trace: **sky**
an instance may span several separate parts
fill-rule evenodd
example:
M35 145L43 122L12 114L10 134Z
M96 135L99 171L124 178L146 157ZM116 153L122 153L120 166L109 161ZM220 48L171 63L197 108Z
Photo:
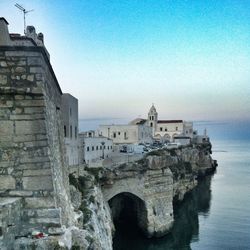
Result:
M79 119L132 119L136 117L146 117L150 106L154 103L161 119L210 120L226 120L243 121L250 120L250 1L246 0L156 0L73 0L69 1L59 0L50 1L46 0L0 0L0 15L6 18L9 23L9 31L15 33L23 33L22 14L14 5L17 1L28 10L35 9L27 15L27 25L35 25L37 32L43 32L46 46L51 56L51 63L63 92L70 93L79 100Z

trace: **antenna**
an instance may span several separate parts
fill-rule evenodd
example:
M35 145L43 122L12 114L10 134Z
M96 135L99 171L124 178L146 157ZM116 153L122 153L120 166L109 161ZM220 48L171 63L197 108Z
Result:
M26 34L26 14L32 11L35 11L33 9L31 10L27 10L22 6L17 3L16 2L15 7L17 7L19 9L23 12L24 20L24 34Z

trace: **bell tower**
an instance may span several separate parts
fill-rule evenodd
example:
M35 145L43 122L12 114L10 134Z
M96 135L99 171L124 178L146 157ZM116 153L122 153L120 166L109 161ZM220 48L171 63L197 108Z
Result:
M154 137L154 135L157 127L158 115L158 114L154 105L153 103L148 113L148 124L151 128L152 126L152 132Z

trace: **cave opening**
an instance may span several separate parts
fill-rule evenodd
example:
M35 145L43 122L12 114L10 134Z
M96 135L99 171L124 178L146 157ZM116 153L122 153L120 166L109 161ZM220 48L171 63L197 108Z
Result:
M115 228L116 229L115 236L120 235L125 235L123 234L134 236L142 235L142 233L146 230L147 216L146 207L144 201L138 197L130 193L120 193L109 200L109 204L111 211L111 213Z

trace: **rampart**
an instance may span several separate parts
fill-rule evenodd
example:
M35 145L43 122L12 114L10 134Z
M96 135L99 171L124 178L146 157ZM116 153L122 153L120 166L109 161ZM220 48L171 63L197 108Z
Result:
M70 225L72 221L70 215L71 208L68 196L68 174L64 165L63 140L61 110L61 90L49 61L48 54L45 48L34 43L34 46L17 46L10 43L0 43L0 196L10 208L17 200L12 198L21 197L20 202L21 212L15 216L20 216L20 223L10 225L17 228L18 236L26 235L35 230L41 230L50 234L59 232L62 225ZM4 221L7 217L1 216L1 225L5 225ZM1 26L3 21L1 18Z

